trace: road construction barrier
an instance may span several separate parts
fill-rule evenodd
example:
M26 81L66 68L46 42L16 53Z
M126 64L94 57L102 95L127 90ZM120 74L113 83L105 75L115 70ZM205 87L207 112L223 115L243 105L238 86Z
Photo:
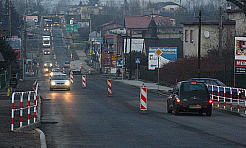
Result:
M70 82L73 83L73 72L71 70L70 75Z
M89 75L91 72L90 67L89 69Z
M220 101L223 101L223 108L226 109L226 105L229 104L230 106L230 110L232 111L236 108L238 113L239 111L240 113L240 106L243 107L244 107L244 112L246 115L246 89L230 87L221 86L211 85L207 84L209 85L207 85L210 90L211 87L211 97L213 101L217 101L217 107L220 107ZM236 93L236 97L233 98L233 91L235 95ZM236 107L233 108L233 104L234 102L234 107L236 103ZM244 106L241 104L244 103ZM239 98L242 97L244 98Z
M57 60L55 63L55 66L57 66Z
M65 73L65 68L63 66L63 73Z
M25 73L26 76L34 76L34 70L26 70Z
M54 55L54 59L56 59L56 55Z
M147 88L148 87L144 86L144 83L142 87L141 86L140 97L140 110L142 111L146 111L147 109Z
M86 88L86 76L84 74L82 77L82 87L85 88Z
M108 96L112 96L112 81L113 80L109 79L107 81L108 90L107 88L108 92Z
M58 67L59 69L59 65L58 63Z
M35 123L37 122L37 115L38 97L38 84L37 82L36 87L34 91L17 92L13 92L12 97L12 109L11 120L12 118L11 125L11 131L15 130L14 129L14 124L18 122L18 120L15 120L14 115L15 117L15 111L19 111L20 118L19 123L19 128L23 127L23 123L25 123L24 126L30 125L31 124L31 120L34 124ZM18 99L16 98L20 98L20 103L17 103L15 99ZM27 121L23 121L23 117L27 117ZM33 120L32 121L31 119L31 111L33 114ZM27 115L22 111L27 110ZM18 104L16 106L15 103ZM30 98L32 97L33 99Z
M37 63L37 67L39 67L39 63Z

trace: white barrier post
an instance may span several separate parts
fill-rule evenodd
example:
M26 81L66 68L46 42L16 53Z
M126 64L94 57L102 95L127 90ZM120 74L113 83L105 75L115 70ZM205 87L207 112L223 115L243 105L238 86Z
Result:
M239 95L239 89L237 87L237 91L238 99L237 98L238 106L238 113L240 111L239 108L240 108L239 103L239 98L240 100Z
M212 85L212 106L213 106L214 94L214 85Z
M11 131L15 130L14 129L14 110L15 112L14 106L15 92L12 94L12 112L11 119L12 117L11 127Z
M82 88L86 88L86 76L84 74L82 77Z
M218 103L217 107L219 107L219 100L220 98L219 93L220 89L219 91L219 86L217 86L218 92L218 97L217 95L218 99Z
M226 87L224 87L224 110L226 106Z
M231 94L230 103L230 108L232 112L232 88L230 86L230 96Z
M108 96L112 96L112 83L111 79L108 79L107 82L108 90L107 88L108 92Z
M142 87L141 86L140 99L140 110L142 111L146 111L147 109L147 88L148 87L144 86L144 83Z
M70 75L70 80L72 84L73 82L73 72L71 70Z
M23 98L24 92L22 92L21 94L20 105L21 103L20 110L20 127L22 127L23 123L22 118L23 120Z
M36 121L36 113L37 107L36 109L37 103L36 105L37 101L36 103L37 97L37 90L34 94L34 124Z
M28 126L30 123L30 102L31 92L29 92L28 95Z

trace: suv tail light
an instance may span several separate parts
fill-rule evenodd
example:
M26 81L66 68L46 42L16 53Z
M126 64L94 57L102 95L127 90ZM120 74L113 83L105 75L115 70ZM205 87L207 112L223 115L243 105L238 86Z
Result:
M176 98L176 102L179 103L182 101L178 98Z
M213 100L209 100L209 103L212 104L213 102Z

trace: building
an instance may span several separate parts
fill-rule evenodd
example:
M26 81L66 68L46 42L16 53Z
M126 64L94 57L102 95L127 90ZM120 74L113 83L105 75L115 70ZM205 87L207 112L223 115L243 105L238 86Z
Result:
M236 33L235 36L246 36L246 29L245 16L244 12L240 10L229 10L225 11L227 12L227 19L230 20L234 20L236 23L235 27L236 29L235 28Z
M219 41L219 23L217 22L202 22L201 25L201 56L205 56L206 55L210 52L216 50L214 51L218 51ZM199 56L198 55L198 41L199 23L197 22L183 22L183 33L183 57ZM234 49L234 45L235 29L236 22L234 21L225 21L224 23L223 21L222 42L222 50L230 50Z

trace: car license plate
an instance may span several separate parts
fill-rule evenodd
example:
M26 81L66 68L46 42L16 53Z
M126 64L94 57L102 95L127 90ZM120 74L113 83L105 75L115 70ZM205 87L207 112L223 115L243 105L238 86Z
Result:
M194 109L200 109L201 107L202 106L198 104L196 105L190 105L189 108Z

